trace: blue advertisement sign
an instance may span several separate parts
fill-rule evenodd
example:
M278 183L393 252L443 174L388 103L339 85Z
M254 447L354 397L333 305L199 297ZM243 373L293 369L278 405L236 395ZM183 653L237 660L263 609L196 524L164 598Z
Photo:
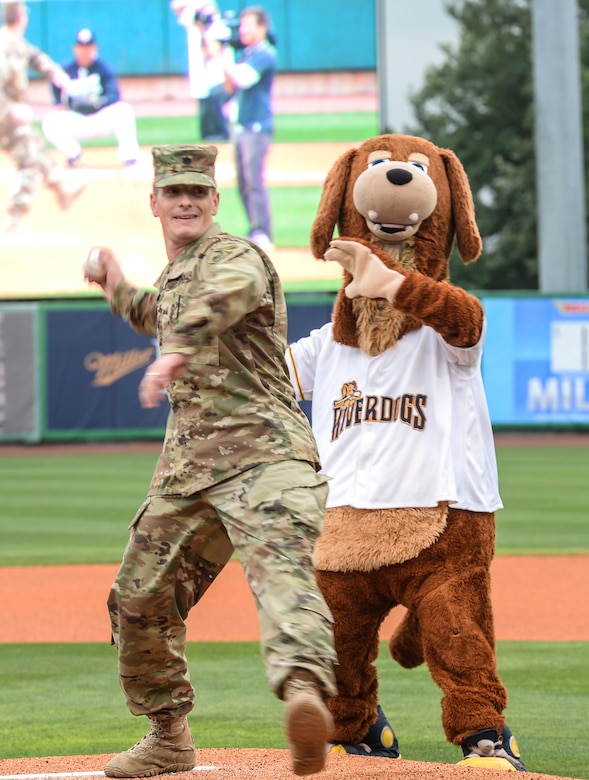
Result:
M106 304L72 305L44 306L45 348L43 438L95 438L139 436L148 433L162 436L169 410L168 400L163 396L160 408L153 410L142 409L138 399L138 387L146 368L157 356L157 339L137 333L122 319L113 315ZM289 297L289 341L308 335L312 328L321 326L330 319L334 295L324 295L312 300L308 295L295 294Z
M288 313L288 328L287 339L290 344L302 338L307 337L313 329L321 328L326 323L331 321L335 295L330 293L309 295L290 293L286 298Z
M492 423L508 425L524 424L533 425L589 425L589 298L487 298L483 300L488 322L488 332L484 352L482 369Z
M121 319L112 315L109 309L93 310L63 310L47 311L46 324L46 404L45 425L46 433L85 431L109 431L163 429L169 409L167 399L163 397L161 406L154 410L141 408L138 398L138 387L146 368L157 356L157 344L155 339L135 332Z

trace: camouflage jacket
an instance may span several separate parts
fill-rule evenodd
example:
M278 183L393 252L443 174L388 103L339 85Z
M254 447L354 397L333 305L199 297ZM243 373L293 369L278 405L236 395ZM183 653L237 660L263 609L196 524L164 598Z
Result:
M159 292L139 291L124 282L117 287L110 307L141 332L158 336L161 354L180 352L188 357L188 371L168 387L170 410L163 450L152 479L150 494L190 495L261 463L293 459L311 462L318 471L320 465L314 439L308 421L296 402L285 361L287 313L281 283L269 259L245 239L222 233L218 224L214 223L204 236L188 247L167 266L156 283Z
M13 103L26 102L29 80L28 75L29 69L33 69L42 75L47 76L60 67L51 58L25 39L15 34L5 26L1 26L0 31L0 121L7 118L9 109Z

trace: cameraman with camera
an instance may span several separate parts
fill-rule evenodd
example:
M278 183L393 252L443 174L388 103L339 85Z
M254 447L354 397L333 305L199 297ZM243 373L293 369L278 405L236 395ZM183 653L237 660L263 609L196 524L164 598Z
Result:
M215 3L196 0L172 0L170 6L180 24L186 28L187 37L190 93L199 103L199 129L201 140L210 143L229 140L228 103L232 96L232 89L228 91L224 84L225 80L223 57L231 57L230 51L224 53L225 44L233 42L235 34L222 17Z
M260 6L250 6L241 11L239 18L239 35L242 48L236 52L236 63L230 57L224 58L224 68L227 81L235 91L237 102L237 120L234 131L236 166L239 193L249 221L248 237L263 250L268 251L272 249L272 232L269 199L264 180L264 167L273 132L273 114L271 102L271 91L277 64L274 34L269 32L270 20L268 13Z

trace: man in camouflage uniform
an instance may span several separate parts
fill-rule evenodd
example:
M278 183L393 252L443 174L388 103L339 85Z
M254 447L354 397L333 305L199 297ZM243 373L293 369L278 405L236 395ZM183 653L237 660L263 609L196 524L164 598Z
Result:
M160 357L148 367L138 390L143 407L155 408L166 389L171 409L164 444L146 500L132 522L130 540L108 601L114 640L118 647L120 680L131 713L148 715L152 731L133 748L114 757L103 770L108 777L130 777L191 769L195 764L195 749L185 717L195 704L185 653L186 617L236 551L257 605L267 682L278 697L285 700L286 731L296 775L310 774L322 770L333 723L323 700L335 694L332 619L318 588L310 558L322 521L327 489L309 424L295 401L284 358L286 343L286 305L280 282L269 258L249 240L225 234L213 219L220 201L214 178L215 146L154 146L153 153L155 176L150 209L161 222L168 263L156 284L157 292L139 291L127 283L111 250L95 248L105 276L99 281L113 310L139 331L159 337Z
M0 146L10 155L16 166L19 178L11 195L3 230L8 233L17 233L22 218L30 209L34 192L41 179L54 190L60 208L67 209L85 186L81 181L66 182L61 171L54 166L49 151L45 149L42 137L32 127L33 111L26 101L29 67L52 80L57 86L66 87L70 79L55 62L25 39L24 35L28 22L28 13L24 3L5 3L3 14L4 24L0 29Z

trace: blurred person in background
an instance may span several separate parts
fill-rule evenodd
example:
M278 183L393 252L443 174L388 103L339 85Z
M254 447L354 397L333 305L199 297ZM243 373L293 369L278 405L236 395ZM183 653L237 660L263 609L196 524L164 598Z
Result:
M198 101L199 136L202 140L208 142L217 142L230 140L230 104L233 89L231 85L227 85L224 69L224 58L231 57L231 47L227 45L232 38L232 30L228 25L214 2L200 2L196 0L172 0L170 6L180 24L186 28L188 52L189 87L191 96Z
M226 78L236 92L237 112L235 131L235 154L239 194L249 221L249 238L265 251L273 250L271 217L269 198L264 179L264 170L274 128L271 92L277 65L277 58L274 35L269 32L270 20L268 13L260 6L249 6L240 12L239 34L242 47L233 63L229 57L224 61Z
M73 166L79 161L82 151L80 141L90 139L116 136L119 154L124 166L128 167L136 163L139 153L134 112L132 106L121 100L120 90L117 78L111 66L100 58L95 34L89 28L82 28L76 35L73 47L74 59L63 67L71 80L65 87L53 85L53 95L55 107L43 120L42 127L47 138L66 158L69 166Z
M28 71L32 69L51 80L59 88L66 88L70 80L62 68L46 54L26 40L24 36L29 21L28 10L23 2L4 3L3 14L3 25L0 29L0 147L6 151L16 166L18 177L11 193L3 228L5 234L18 234L22 232L22 219L30 210L35 190L41 180L54 191L59 207L66 210L85 187L83 181L67 181L62 170L55 166L50 153L44 146L43 138L33 127L34 113L27 101Z

